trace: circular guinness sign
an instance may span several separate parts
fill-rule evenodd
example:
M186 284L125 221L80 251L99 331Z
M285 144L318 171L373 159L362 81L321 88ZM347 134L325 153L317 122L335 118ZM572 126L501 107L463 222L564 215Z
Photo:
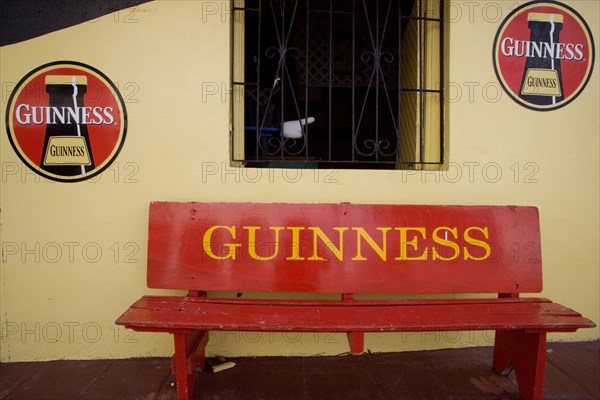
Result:
M560 108L570 103L583 91L591 76L594 63L594 44L590 29L581 16L570 7L556 1L533 1L520 6L509 14L503 22L495 37L493 52L493 59L496 74L503 88L514 101L530 109L542 111L548 111Z
M103 73L92 67L78 62L62 61L43 65L28 73L16 86L9 99L6 115L6 124L10 143L20 158L27 166L40 175L51 180L63 182L76 182L92 178L108 167L116 158L124 143L127 125L127 117L124 102L116 87Z

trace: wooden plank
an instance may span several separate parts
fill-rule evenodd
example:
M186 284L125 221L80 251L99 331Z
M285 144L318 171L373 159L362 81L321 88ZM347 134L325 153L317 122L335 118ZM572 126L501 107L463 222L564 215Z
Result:
M135 329L151 327L168 331L172 329L275 331L288 331L311 332L317 331L338 332L378 332L456 330L501 329L507 330L520 329L551 331L567 331L585 327L591 327L595 324L575 312L555 303L535 302L458 303L453 302L415 305L398 303L377 306L347 305L348 301L321 303L315 302L304 306L272 303L256 304L207 302L141 299L116 322Z
M540 237L538 211L532 207L472 206L412 206L390 205L225 203L184 203L163 202L150 204L148 259L148 286L154 288L224 291L351 293L539 293L542 289Z
M554 315L575 316L581 316L577 312L547 299L535 298L509 299L442 299L420 300L345 300L341 301L329 300L325 301L313 300L304 300L300 301L288 300L230 299L195 299L176 297L145 296L131 306L135 308L146 308L158 310L177 310L182 311L189 307L195 309L202 303L218 305L255 305L267 307L271 306L276 307L280 306L293 307L358 307L376 307L384 310L388 307L423 306L433 306L438 304L443 306L452 305L470 305L477 304L481 305L492 304L496 305L503 304L519 304L534 303L539 304L539 311Z
M363 307L359 305L352 307L345 306L337 307L329 305L321 306L317 304L301 307L274 304L256 305L232 304L223 305L219 304L208 304L202 305L190 304L165 303L160 305L152 304L148 306L138 305L132 308L162 312L172 311L184 314L188 313L192 316L196 314L248 312L254 315L284 313L292 313L297 314L308 313L313 310L322 314L329 313L361 313L365 315L394 312L424 312L429 314L438 307L439 313L445 313L451 311L457 311L468 312L472 309L476 312L487 311L494 311L496 318L502 315L511 316L521 315L526 316L531 315L561 317L580 317L580 314L557 304L521 304L499 305L490 304L486 305L474 304L470 305L460 304L441 304L413 306L400 304L377 307ZM459 314L455 318L461 318L464 314ZM486 316L481 315L480 319L485 320Z
M210 303L221 304L253 304L258 305L265 304L297 306L308 306L316 304L323 306L332 306L339 307L361 305L367 307L377 307L383 305L415 305L454 304L483 304L536 303L552 303L550 299L535 297L507 298L500 299L496 298L447 298L425 299L368 299L334 300L298 299L275 299L253 298L229 298L207 297L200 298L176 296L150 295L145 295L133 304L148 302L149 305L151 301L162 302Z

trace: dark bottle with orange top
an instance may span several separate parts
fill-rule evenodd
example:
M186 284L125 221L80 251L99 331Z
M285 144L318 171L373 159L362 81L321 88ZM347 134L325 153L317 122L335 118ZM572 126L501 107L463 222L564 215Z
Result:
M530 40L526 45L525 53L527 57L521 85L520 97L526 101L538 105L550 105L558 103L564 100L564 95L561 65L561 60L559 56L560 48L560 33L563 28L563 16L559 14L553 14L536 12L528 14L528 26L530 30Z
M84 104L84 95L87 90L87 77L82 75L48 75L45 79L46 91L49 97L49 106L41 110L46 127L41 164L41 168L50 173L65 176L75 176L82 175L95 168L91 151L87 126L88 120L88 111Z

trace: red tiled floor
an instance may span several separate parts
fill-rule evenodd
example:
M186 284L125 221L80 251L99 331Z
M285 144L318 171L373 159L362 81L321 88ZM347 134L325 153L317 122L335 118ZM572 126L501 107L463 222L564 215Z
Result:
M259 399L330 399L476 400L515 400L519 398L513 373L507 377L496 375L491 369L491 347L462 349L330 357L274 357L233 359L237 364L235 368L214 374L207 373L200 375L194 400ZM91 400L135 399L146 400L176 400L176 391L168 359L135 359L131 360L64 361L0 364L0 400L32 399ZM600 341L579 343L550 343L545 385L545 400L600 400Z

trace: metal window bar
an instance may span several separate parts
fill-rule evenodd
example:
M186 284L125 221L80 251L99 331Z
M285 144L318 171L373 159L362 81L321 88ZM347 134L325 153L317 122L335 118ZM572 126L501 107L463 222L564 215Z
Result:
M232 73L232 121L243 121L233 125L232 153L234 161L257 167L274 166L334 168L409 168L421 165L440 165L444 163L444 48L443 0L244 0L232 0ZM428 57L428 46L437 46L437 59ZM435 142L432 148L438 149L435 159L427 155L430 142ZM438 119L439 132L433 132L429 125L434 125L431 114ZM233 38L244 36L243 47ZM236 65L238 58L244 60L244 66ZM410 65L410 59L415 57L417 66ZM417 142L414 150L408 149L413 141ZM244 103L244 107L235 107L236 101Z

